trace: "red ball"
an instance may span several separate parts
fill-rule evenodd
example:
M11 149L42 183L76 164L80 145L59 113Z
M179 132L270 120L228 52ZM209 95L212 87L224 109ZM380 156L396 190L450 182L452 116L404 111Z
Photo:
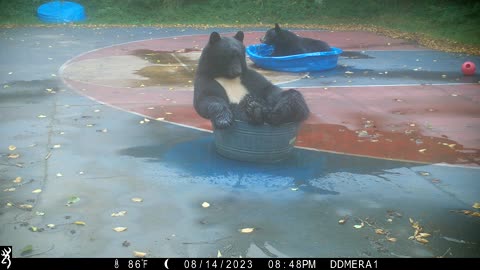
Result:
M464 75L473 75L475 73L476 69L475 63L468 61L464 63L463 63L462 67L462 71Z

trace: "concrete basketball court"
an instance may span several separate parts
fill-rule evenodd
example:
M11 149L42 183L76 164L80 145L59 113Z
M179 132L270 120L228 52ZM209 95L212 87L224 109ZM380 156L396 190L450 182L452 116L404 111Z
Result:
M13 245L13 257L132 257L134 251L146 252L148 257L216 257L218 253L228 257L479 257L480 237L474 203L480 201L480 75L463 76L459 66L468 59L480 66L480 57L434 51L404 40L390 38L367 32L306 30L294 30L298 35L321 39L344 50L337 67L330 71L298 74L258 70L279 86L297 89L303 93L312 112L310 118L302 125L292 157L277 164L257 164L226 159L215 153L210 122L198 116L193 109L193 78L198 58L212 30L228 36L243 29L246 45L257 43L267 28L236 29L150 28L17 27L0 29L0 134L0 184L0 245ZM410 219L430 235L418 240L408 238L416 232ZM243 228L255 228L251 233L241 233ZM123 232L113 231L117 227L127 227ZM123 216L111 216L121 211L127 211Z

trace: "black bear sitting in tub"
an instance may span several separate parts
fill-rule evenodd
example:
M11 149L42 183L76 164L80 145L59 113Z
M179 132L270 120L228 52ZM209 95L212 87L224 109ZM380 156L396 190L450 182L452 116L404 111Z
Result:
M268 30L263 38L260 39L261 42L265 44L274 46L274 51L271 56L283 56L315 52L330 51L331 49L330 47L326 42L309 38L303 38L298 36L294 33L288 30L283 29L276 23L274 28Z
M254 124L260 124L267 123L273 125L278 125L290 122L299 122L305 120L309 114L309 109L301 93L294 89L284 90L274 85L259 73L247 67L245 52L245 47L243 43L244 35L243 31L239 31L232 37L222 37L216 32L211 33L208 43L203 49L195 76L194 89L194 108L200 116L211 120L215 128L220 129L229 127L235 119L241 120Z

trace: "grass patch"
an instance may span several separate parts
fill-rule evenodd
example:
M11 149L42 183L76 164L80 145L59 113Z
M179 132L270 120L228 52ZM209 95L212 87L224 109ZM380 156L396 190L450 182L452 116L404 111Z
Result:
M94 1L88 0L73 0L85 6L88 19L84 24L150 25L218 25L222 26L261 25L267 27L276 22L286 25L298 25L313 26L318 25L334 27L342 24L355 25L367 25L373 28L377 27L419 35L425 38L447 40L452 44L480 48L480 2L473 0L460 1L450 0L425 0L421 1L407 0L225 0L101 0ZM35 16L37 6L49 1L41 0L5 0L0 2L0 25L15 24L26 25L42 23Z

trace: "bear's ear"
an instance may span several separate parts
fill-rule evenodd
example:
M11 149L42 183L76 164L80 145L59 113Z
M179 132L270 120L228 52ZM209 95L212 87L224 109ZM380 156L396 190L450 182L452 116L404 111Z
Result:
M241 42L243 42L244 38L244 33L242 31L238 31L235 35L234 38L240 41Z
M278 23L275 23L275 31L278 32L281 30L281 29Z
M210 36L209 43L213 44L219 41L221 38L219 34L220 33L214 32L212 32Z

